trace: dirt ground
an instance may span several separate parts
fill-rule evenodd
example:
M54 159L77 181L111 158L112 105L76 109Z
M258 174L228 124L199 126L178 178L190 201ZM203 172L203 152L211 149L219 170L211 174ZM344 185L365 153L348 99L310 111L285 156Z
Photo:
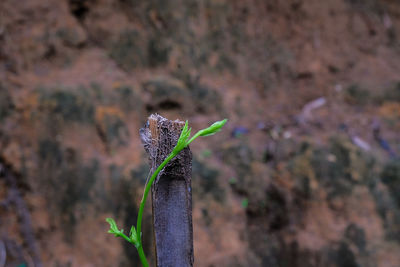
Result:
M135 247L108 234L105 218L112 216L126 230L136 222L137 209L149 169L146 155L138 134L150 114L156 112L170 119L188 120L195 131L223 118L230 120L219 135L197 140L191 147L193 158L193 213L195 266L338 267L399 267L400 261L400 2L396 0L169 0L18 0L1 0L0 5L0 266L49 266L53 267L110 266L140 266ZM145 251L154 262L150 202L144 218L143 234Z

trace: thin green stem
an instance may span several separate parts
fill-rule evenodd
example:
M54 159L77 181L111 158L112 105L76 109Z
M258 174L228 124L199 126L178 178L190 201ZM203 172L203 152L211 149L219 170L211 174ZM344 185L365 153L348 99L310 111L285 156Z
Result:
M141 260L143 267L149 267L149 264L147 260L143 250L143 246L140 244L137 248L140 260Z
M118 234L125 239L127 241L131 243L132 243L131 239L123 233Z
M176 155L175 153L171 153L158 167L154 173L152 175L145 188L145 190L140 204L137 221L137 226L136 228L139 241L141 246L141 226L144 209L144 208L148 194L153 183L159 173L171 159L173 159Z

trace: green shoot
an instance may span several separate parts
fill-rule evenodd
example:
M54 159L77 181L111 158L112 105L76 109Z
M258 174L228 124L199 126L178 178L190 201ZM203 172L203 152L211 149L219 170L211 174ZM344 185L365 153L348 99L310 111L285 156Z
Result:
M117 237L121 237L125 239L127 241L134 244L136 247L136 245L132 239L127 236L123 233L123 229L119 230L117 226L115 221L111 218L107 218L106 220L110 225L110 231L109 229L108 233L113 234Z
M218 132L220 131L227 121L227 119L223 119L225 120L218 121L214 123L210 126L197 132L187 143L187 145L188 145L196 139L197 137L202 136L208 136L213 135Z
M127 241L131 243L137 248L141 262L144 267L148 267L149 265L143 250L142 241L142 235L141 228L144 209L147 197L153 183L162 169L176 156L185 148L192 142L197 138L201 136L209 136L214 134L220 131L227 121L227 119L215 122L207 128L203 129L199 131L190 139L191 128L188 127L188 121L186 121L176 145L171 152L165 159L157 168L146 185L144 191L142 199L140 205L138 215L136 228L132 225L130 232L129 237L124 234L122 229L119 230L114 220L110 218L105 219L110 225L110 230L107 232L113 234L117 237L122 237Z

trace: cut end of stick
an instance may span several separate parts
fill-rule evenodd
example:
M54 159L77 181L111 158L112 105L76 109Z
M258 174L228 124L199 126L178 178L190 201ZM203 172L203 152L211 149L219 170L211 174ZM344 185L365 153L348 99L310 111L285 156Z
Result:
M159 138L158 123L158 118L162 116L160 116L156 114L152 114L148 119L150 132L151 134L151 141L153 146L157 146Z
M160 136L159 129L161 124L165 121L167 121L167 119L158 114L151 114L148 119L149 127L150 132L151 136L152 145L156 147L159 141L159 134ZM186 123L177 119L175 121L171 121L170 126L171 130L175 132L176 131L180 131Z

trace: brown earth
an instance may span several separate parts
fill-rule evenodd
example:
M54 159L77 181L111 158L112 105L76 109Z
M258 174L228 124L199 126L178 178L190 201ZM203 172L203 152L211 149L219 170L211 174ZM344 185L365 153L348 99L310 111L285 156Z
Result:
M1 0L0 5L0 168L0 252L6 252L6 266L33 266L40 261L46 266L139 266L135 248L108 234L105 218L111 216L126 230L134 223L148 168L147 159L137 132L150 113L157 112L170 119L187 119L196 131L225 116L229 121L222 133L193 143L193 205L195 266L336 266L340 267L369 266L400 267L400 78L400 3L396 0L305 0L241 1L215 0L189 1L79 0ZM145 250L153 260L149 204L144 225ZM24 203L28 219L17 203Z

